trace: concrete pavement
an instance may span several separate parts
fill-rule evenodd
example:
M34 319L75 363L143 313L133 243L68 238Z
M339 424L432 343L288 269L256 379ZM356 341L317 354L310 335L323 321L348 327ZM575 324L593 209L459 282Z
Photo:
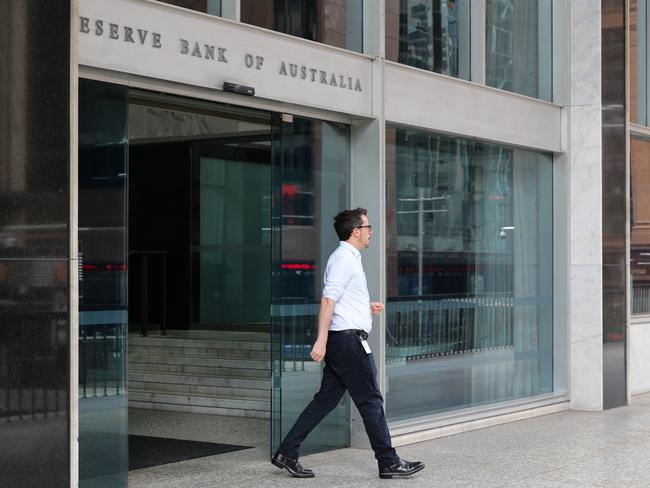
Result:
M634 397L632 406L594 413L569 411L465 433L402 447L398 451L405 459L425 461L427 468L409 479L393 480L379 480L372 452L351 448L302 457L303 464L316 472L316 478L304 480L289 477L287 473L272 466L268 460L267 448L263 446L253 449L134 471L130 473L129 484L130 488L193 488L216 487L240 488L305 487L315 488L364 487L486 487L585 488L589 487L650 488L650 394Z

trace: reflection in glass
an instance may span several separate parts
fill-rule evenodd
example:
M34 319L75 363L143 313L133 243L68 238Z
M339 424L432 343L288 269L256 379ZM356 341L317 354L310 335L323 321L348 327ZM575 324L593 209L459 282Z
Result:
M486 85L550 101L552 96L552 0L528 0L524 1L508 0L487 0L486 7Z
M629 14L628 18L629 28L628 55L629 61L630 121L634 123L646 124L645 100L646 96L645 70L646 58L646 39L645 31L646 27L645 14L646 0L629 0Z
M632 136L630 140L631 179L630 186L630 269L632 285L632 314L650 314L650 193L646 190L650 185L650 140Z
M241 324L242 329L254 324L269 324L271 258L270 201L271 181L270 146L255 149L251 143L247 149L211 143L193 145L193 221L192 230L193 288L196 292L193 310L193 323L202 328L214 324ZM269 139L271 131L265 131Z
M281 32L298 37L362 53L363 47L363 0L321 0L317 2L310 0L241 0L241 22Z
M387 415L393 421L422 416L438 412L514 399L552 391L552 159L550 155L410 130L388 127L387 132L387 347Z
M272 280L273 376L272 408L273 416L271 452L275 451L283 438L320 386L322 364L315 363L308 356L316 336L318 307L321 295L324 266L330 253L338 246L338 239L333 228L333 217L347 205L347 199L350 158L350 129L346 125L295 117L291 123L281 122L277 117L275 126L273 170L273 272ZM307 438L302 450L310 452L349 446L349 398L346 394L341 402Z
M386 55L387 59L430 71L469 80L470 64L470 11L469 0L386 0Z
M603 317L603 407L607 409L627 404L626 377L626 364L627 296L629 283L626 271L628 224L627 210L628 202L626 192L628 183L626 146L628 138L626 130L627 108L627 73L626 44L627 40L626 3L615 0L602 0L602 90L602 182L602 209Z
M80 487L126 488L128 466L126 364L127 291L126 206L127 188L126 180L127 160L127 88L81 80L79 98L79 373L79 455Z
M648 19L649 13L647 0L629 0L629 65L630 72L629 76L630 84L630 121L639 124L648 125L648 71L650 67L648 60Z
M197 11L217 16L222 16L222 0L158 0L162 2Z

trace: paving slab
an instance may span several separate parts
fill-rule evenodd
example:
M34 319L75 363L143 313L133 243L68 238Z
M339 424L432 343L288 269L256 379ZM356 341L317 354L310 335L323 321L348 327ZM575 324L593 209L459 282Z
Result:
M316 472L316 478L307 480L294 479L268 462L268 445L263 441L268 434L258 432L265 427L261 423L247 427L221 420L202 419L191 432L194 439L198 440L209 433L225 432L229 424L255 440L256 448L134 471L129 474L129 487L134 488L188 488L219 487L238 488L279 487L341 488L390 487L428 488L432 487L495 488L531 487L536 488L631 488L650 487L650 394L633 397L633 405L601 412L583 412L569 411L492 427L401 447L397 452L406 459L424 461L428 468L408 479L380 481L371 451L349 448L302 457L303 464ZM160 428L144 414L139 413L142 425L160 433ZM183 425L176 423L175 435L183 436ZM225 436L235 441L236 432Z

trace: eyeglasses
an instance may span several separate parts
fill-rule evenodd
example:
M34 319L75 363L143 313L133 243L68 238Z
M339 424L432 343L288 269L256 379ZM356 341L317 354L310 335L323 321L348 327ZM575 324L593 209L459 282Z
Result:
M364 225L356 227L357 229L368 228L368 230L372 230L372 225Z

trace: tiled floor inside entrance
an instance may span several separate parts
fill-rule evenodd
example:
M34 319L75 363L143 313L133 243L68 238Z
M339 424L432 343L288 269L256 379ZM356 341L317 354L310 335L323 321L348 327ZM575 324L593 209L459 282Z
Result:
M201 487L225 487L229 485L222 476L225 466L232 466L241 463L245 465L254 464L259 466L264 465L269 453L269 421L264 419L246 418L137 409L130 408L129 413L129 434L249 446L254 448L207 457L132 471L129 474L129 488L178 487L186 488ZM190 474L200 474L204 481L187 483L183 480Z
M234 417L188 413L139 409L130 408L129 413L129 434L228 444L250 446L268 450L269 438L269 420L252 418Z

